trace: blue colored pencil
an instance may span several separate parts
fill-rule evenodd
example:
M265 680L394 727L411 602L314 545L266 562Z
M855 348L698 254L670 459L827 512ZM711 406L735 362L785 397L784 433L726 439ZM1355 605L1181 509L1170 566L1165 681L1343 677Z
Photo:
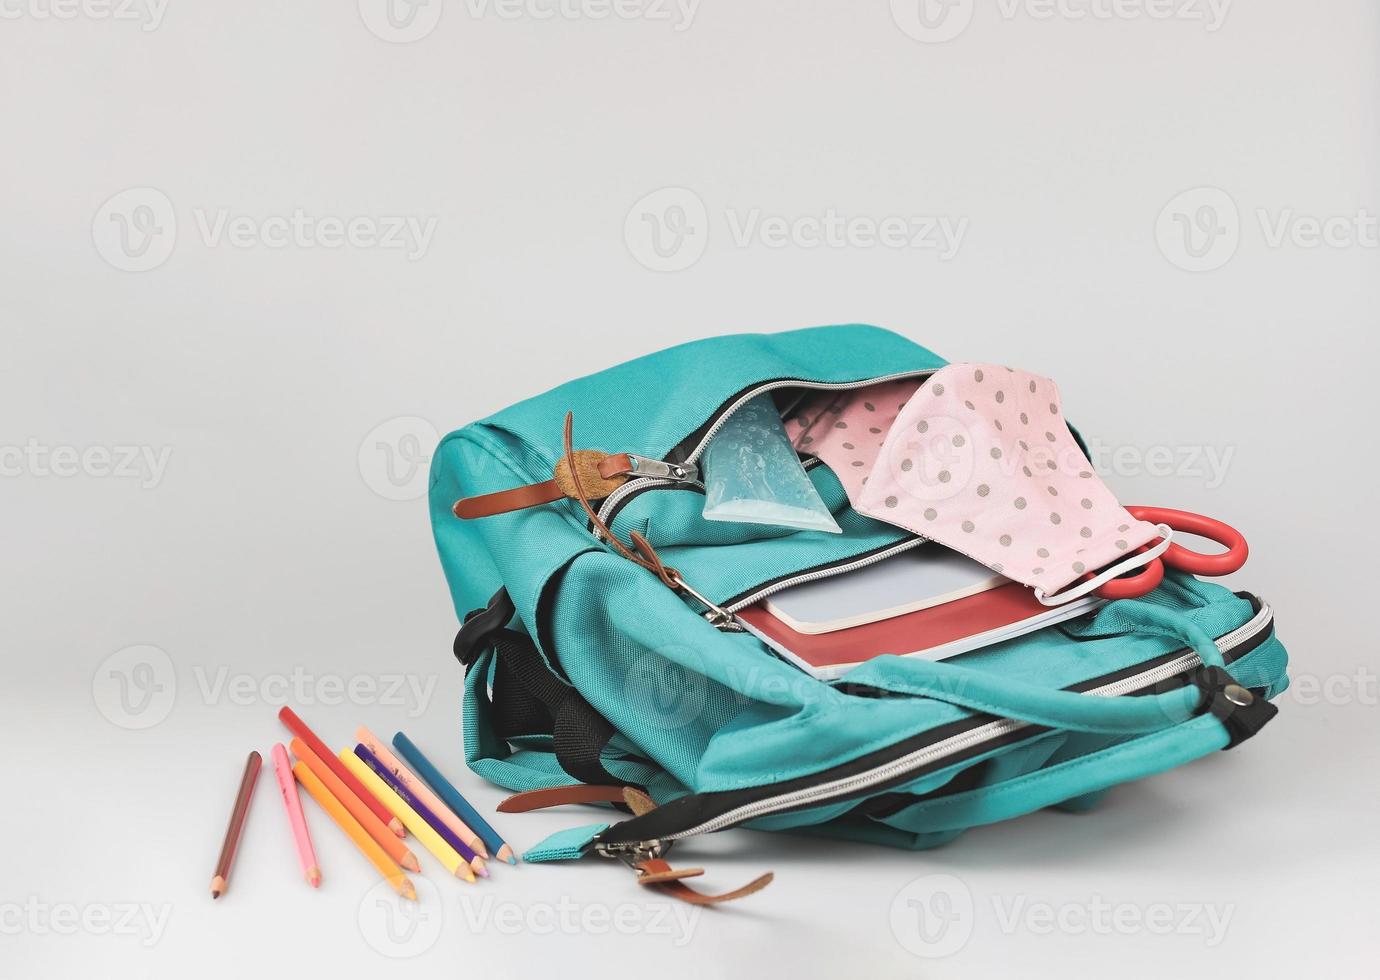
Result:
M421 777L453 812L483 840L487 848L500 859L515 865L517 860L512 849L458 791L402 732L396 732L391 743L417 775Z
M372 770L448 844L457 851L463 860L469 864L474 872L482 877L490 876L482 859L456 835L454 831L404 785L393 772L362 743L355 746L354 754Z

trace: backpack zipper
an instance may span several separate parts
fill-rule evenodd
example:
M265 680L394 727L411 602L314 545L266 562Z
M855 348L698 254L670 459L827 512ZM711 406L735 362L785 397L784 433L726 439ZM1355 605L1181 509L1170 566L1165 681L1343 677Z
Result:
M751 820L791 810L802 809L856 796L919 774L921 770L934 768L958 755L973 752L988 743L1005 739L1021 729L1036 727L1032 723L1000 717L943 738L879 765L790 792L743 804L682 830L659 834L654 840L602 843L595 837L595 849L606 856L616 856L621 849L655 847L663 851L674 841L722 830ZM1143 671L1082 691L1086 695L1108 697L1129 695L1155 686L1202 665L1201 657L1191 649ZM1215 640L1227 663L1232 661L1234 652L1267 631L1273 623L1273 610L1266 602L1257 600L1259 608L1249 621Z
M694 447L679 462L657 461L638 456L648 464L661 463L670 468L680 468L681 475L670 473L664 476L645 466L648 476L636 476L625 483L604 500L598 511L599 519L608 525L616 512L628 498L648 489L682 487L688 484L703 491L704 485L699 479L697 463L711 441L734 413L758 395L783 388L800 388L829 391L847 391L914 377L929 377L936 369L925 369L917 371L901 372L858 381L837 383L810 382L798 379L780 379L755 386L739 394L720 408Z

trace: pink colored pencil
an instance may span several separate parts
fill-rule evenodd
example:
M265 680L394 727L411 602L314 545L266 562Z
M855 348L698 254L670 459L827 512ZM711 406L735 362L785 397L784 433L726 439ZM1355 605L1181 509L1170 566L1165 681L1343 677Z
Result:
M322 877L304 815L295 779L286 749L280 742L273 746L272 753L275 773L287 813L300 863L307 883L314 888L319 887Z
M378 738L366 727L362 725L356 729L356 737L386 768L398 778L399 782L425 805L481 859L487 859L489 855L481 838L462 821L429 787L390 752L387 744Z

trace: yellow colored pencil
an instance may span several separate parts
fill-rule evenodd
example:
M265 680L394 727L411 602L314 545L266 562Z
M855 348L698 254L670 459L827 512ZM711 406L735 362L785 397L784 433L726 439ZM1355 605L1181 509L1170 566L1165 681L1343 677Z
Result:
M457 837L476 854L477 863L472 862L471 866L478 874L487 877L487 873L482 870L489 855L483 840L422 780L391 752L388 745L374 735L366 726L360 725L356 730L356 737L398 780L423 806L427 807L453 831Z
M397 892L405 898L413 900L417 898L415 887L399 866L369 834L304 762L298 761L292 767L293 774L307 791L373 864Z
M476 881L474 873L468 862L448 843L376 773L348 748L337 754L340 760L383 804L442 864L448 872L471 883Z

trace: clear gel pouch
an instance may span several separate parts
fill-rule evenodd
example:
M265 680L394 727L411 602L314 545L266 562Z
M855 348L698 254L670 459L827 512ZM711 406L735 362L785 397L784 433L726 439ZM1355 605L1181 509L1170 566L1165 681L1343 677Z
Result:
M770 393L763 393L733 413L708 445L702 461L707 497L702 517L709 520L770 525L835 533L842 533L804 470L789 439Z

